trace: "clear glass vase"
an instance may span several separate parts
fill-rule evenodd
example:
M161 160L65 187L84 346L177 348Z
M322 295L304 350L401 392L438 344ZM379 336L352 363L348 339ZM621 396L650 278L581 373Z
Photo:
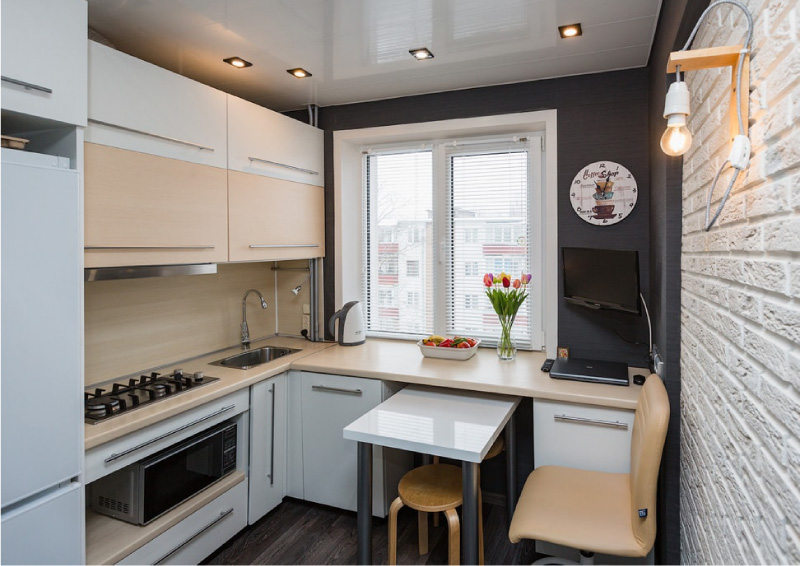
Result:
M514 360L516 356L517 350L516 346L511 336L511 331L514 319L514 316L506 317L500 316L499 318L501 325L501 332L497 346L497 354L499 359L506 361Z

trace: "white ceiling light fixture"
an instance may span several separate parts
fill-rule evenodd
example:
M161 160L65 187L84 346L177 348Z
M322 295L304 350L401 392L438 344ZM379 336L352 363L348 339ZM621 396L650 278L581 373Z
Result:
M582 28L580 23L574 23L576 24L571 24L560 26L558 28L561 38L568 38L580 36L582 35Z
M295 68L293 69L288 69L287 72L297 78L305 78L313 76L311 73L302 68Z
M230 57L222 60L225 62L236 68L244 68L252 66L253 64L239 57Z
M731 135L732 143L730 153L717 172L707 194L705 231L709 231L720 215L740 172L746 169L749 163L751 146L748 134L749 106L749 70L750 48L753 32L753 19L747 7L737 0L716 0L702 13L682 50L670 53L666 73L676 72L676 82L671 85L666 97L664 115L668 121L667 128L661 139L661 148L668 155L677 156L687 152L692 142L691 134L686 127L686 118L689 114L689 91L679 74L686 71L728 66L732 67L731 93ZM731 4L741 9L746 16L748 27L745 43L741 45L689 50L701 24L711 10L722 4ZM720 176L727 166L734 168L734 174L713 216L711 214L711 205L714 189ZM742 92L746 95L743 99Z
M415 59L420 60L432 59L434 56L432 52L426 47L414 49L409 50L409 52Z

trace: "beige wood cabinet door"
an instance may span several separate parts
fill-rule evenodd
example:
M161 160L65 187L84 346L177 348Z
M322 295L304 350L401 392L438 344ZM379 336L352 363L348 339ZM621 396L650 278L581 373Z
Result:
M94 144L85 143L85 267L104 267L226 262L228 257L227 242L227 173L224 169Z
M229 251L230 261L253 261L303 259L324 256L324 188L280 179L228 170L229 225Z

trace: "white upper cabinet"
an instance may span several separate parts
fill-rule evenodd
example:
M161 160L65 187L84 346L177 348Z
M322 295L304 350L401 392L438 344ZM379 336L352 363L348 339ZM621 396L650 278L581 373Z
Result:
M226 94L220 91L89 40L89 125L85 141L185 161L222 168L227 168Z
M234 96L228 95L228 169L293 181L311 185L324 186L323 166L324 146L324 132L319 129Z
M2 45L2 109L76 125L86 125L87 115L87 4L85 0L2 0L2 28L0 40Z

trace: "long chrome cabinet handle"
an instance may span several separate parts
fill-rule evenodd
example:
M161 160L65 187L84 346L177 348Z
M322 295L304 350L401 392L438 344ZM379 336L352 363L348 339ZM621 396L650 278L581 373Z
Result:
M270 244L257 245L259 244L252 244L248 246L251 248L300 248L315 247L319 247L319 244L288 244L286 245L274 244L268 245Z
M196 148L205 151L215 152L214 148L193 142L140 130L89 118L88 122L129 132L171 142Z
M49 94L52 94L52 89L42 86L12 78L4 76L0 76L0 80L23 87L29 90L35 90Z
M564 422L572 422L591 425L622 429L627 430L628 428L628 424L620 421L611 421L570 416L563 414L561 415L554 415L554 420Z
M248 159L252 162L257 162L276 166L288 169L305 173L311 175L319 175L319 172L312 170L298 167L278 162L272 161L250 156Z
M178 428L123 451L119 453L114 453L104 460L105 463L109 463L166 438L212 418L220 414L235 408L235 405L229 405L184 425Z
M220 515L189 538L180 545L158 560L153 563L155 564L160 564L164 562L199 536L211 528L232 513L235 509L231 508L226 511L221 512Z
M175 245L159 246L137 245L111 246L96 246L90 245L83 248L86 250L169 250L192 249L214 249L215 245Z
M268 476L270 480L270 485L274 485L274 460L275 424L275 383L272 383L270 391L272 398L271 423L270 463L270 473Z
M312 390L327 392L333 392L342 393L360 396L364 393L361 389L350 389L334 387L327 386L321 385L312 385Z

